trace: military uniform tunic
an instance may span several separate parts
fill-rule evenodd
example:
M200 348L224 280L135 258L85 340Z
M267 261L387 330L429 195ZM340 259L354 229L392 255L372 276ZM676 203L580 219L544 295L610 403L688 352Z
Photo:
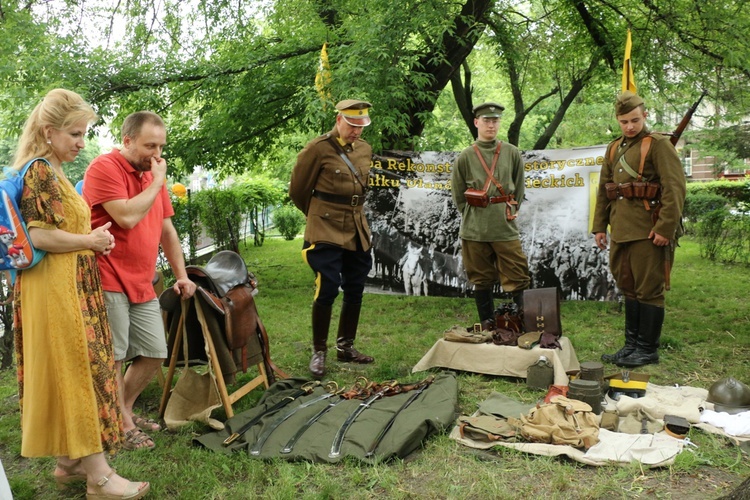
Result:
M619 138L608 145L599 181L592 233L605 233L610 226L610 266L619 288L626 297L636 299L640 302L660 306L664 305L664 287L665 281L664 266L670 247L658 247L648 239L651 231L673 241L680 223L686 192L686 183L683 169L678 156L668 137L658 134L651 134L652 142L645 160L642 177L643 181L661 184L659 202L648 202L649 211L641 198L607 200L605 184L611 182L619 184L636 181L620 163L620 157L624 156L626 162L635 172L639 171L641 140L650 133L645 129L634 138ZM654 223L652 215L659 204L658 220ZM610 161L612 148L616 148L614 158Z
M487 175L472 145L461 152L453 168L451 184L453 200L462 216L459 235L462 240L462 252L463 264L469 280L477 290L491 289L495 283L500 283L505 292L519 292L529 287L530 283L527 258L522 249L515 220L506 220L506 203L490 204L484 208L468 205L464 193L468 187L483 190ZM494 174L506 195L514 194L518 209L523 199L525 190L523 162L519 150L511 144L502 143ZM489 141L475 141L488 168L492 169L492 162L498 142L496 139ZM502 194L494 183L490 182L487 191L489 197L498 197Z
M359 242L360 248L366 251L370 249L371 241L370 229L363 211L363 205L354 206L326 201L313 197L313 191L340 196L365 196L364 189L339 154L337 149L331 141L337 141L339 136L335 126L332 131L309 142L299 154L293 171L289 188L289 195L293 202L307 217L307 224L304 237L306 241L312 244L321 242L338 246L348 250L356 250ZM373 149L363 140L359 139L354 143L343 147L355 168L359 171L361 180L367 185Z
M361 304L365 280L371 268L371 232L363 210L365 189L339 153L341 147L357 171L362 182L367 185L373 149L363 140L359 139L352 144L340 145L338 129L334 127L332 131L309 142L299 154L293 170L289 188L289 195L294 204L308 217L304 236L303 257L316 275L315 301L324 305L332 305L341 286L344 292L344 301L350 304ZM329 201L333 197L338 201Z
M462 239L474 241L507 241L519 239L519 232L514 221L507 221L505 214L505 203L491 204L484 208L468 205L464 195L467 188L483 190L487 175L472 146L463 150L456 161L452 173L452 197L462 216L459 235ZM514 194L519 208L523 200L525 189L523 164L520 153L512 144L502 143L494 175L507 195ZM488 168L490 168L498 140L476 142ZM502 196L494 183L490 182L487 193L491 197Z

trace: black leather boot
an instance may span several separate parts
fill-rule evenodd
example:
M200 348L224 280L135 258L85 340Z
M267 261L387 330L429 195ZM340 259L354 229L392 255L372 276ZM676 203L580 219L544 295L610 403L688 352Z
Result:
M365 364L372 363L374 358L361 353L352 346L355 339L358 325L361 308L361 303L357 304L351 304L343 301L338 331L337 342L337 361L351 362Z
M325 365L327 349L327 341L331 318L332 306L325 306L313 301L312 314L313 346L313 355L309 365L309 369L314 379L321 379L325 374Z
M640 310L639 334L635 349L632 353L616 362L617 366L633 368L649 364L656 364L659 360L658 349L664 317L665 311L663 307L640 303Z
M480 324L482 324L482 330L493 330L495 326L494 305L494 299L492 289L484 290L480 290L474 289L474 296Z
M608 363L615 363L634 352L639 334L640 308L640 303L635 299L629 298L625 298L625 345L619 350L612 354L602 354L601 360Z

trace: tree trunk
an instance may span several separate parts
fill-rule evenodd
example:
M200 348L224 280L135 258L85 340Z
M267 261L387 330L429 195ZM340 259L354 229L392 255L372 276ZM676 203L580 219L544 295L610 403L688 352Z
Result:
M439 95L471 52L484 30L487 16L494 2L490 0L467 0L461 11L454 19L453 28L445 31L441 41L432 52L423 55L411 68L411 72L431 75L432 84L424 89L413 89L412 94L423 96L406 103L401 111L410 118L406 135L392 135L384 137L383 142L384 149L413 149L412 139L421 136L425 126L424 117L433 111Z

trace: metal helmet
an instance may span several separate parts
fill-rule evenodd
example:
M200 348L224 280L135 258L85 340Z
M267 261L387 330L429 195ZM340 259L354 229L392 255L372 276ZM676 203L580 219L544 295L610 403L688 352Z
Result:
M730 414L734 414L746 411L750 411L750 387L732 377L728 377L719 380L712 385L709 390L707 401L714 404L715 411L720 412L725 412Z

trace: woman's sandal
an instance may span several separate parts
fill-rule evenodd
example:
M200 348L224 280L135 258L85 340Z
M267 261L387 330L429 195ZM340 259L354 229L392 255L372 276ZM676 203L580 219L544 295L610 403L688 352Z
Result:
M140 429L136 427L124 433L123 449L130 451L141 450L151 450L156 447L152 438ZM151 445L146 443L151 440Z
M132 417L133 422L137 427L146 432L157 432L162 429L161 425L156 421L152 419L143 417L133 414Z
M57 467L66 474L62 475L54 475L58 490L63 490L69 487L74 483L81 482L85 482L87 478L86 474L75 473L75 468L81 463L79 462L69 465L64 465L58 462Z
M112 475L116 473L113 468L108 475L101 478L93 488L97 491L93 493L86 492L86 500L97 499L120 500L135 500L144 497L149 491L150 487L150 483L146 482L142 482L138 483L129 481L129 483L122 495L114 495L103 491L104 486L106 485Z

